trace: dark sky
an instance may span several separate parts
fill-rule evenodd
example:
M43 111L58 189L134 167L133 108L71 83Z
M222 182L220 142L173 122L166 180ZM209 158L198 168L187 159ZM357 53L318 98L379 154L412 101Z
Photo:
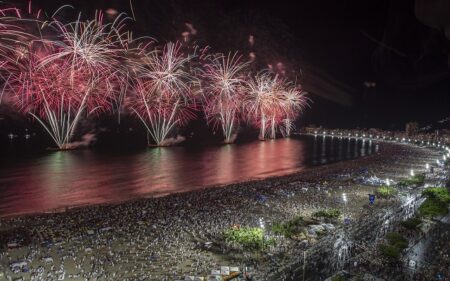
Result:
M198 44L211 46L212 50L225 52L238 50L245 54L255 51L260 66L282 62L290 74L298 79L310 93L313 102L302 120L302 124L312 123L323 126L402 128L407 121L419 121L422 126L449 116L450 73L449 64L450 44L441 21L433 29L419 21L415 14L415 1L399 0L329 0L266 1L250 0L205 0L201 1L181 0L131 0L136 22L129 22L136 35L150 35L161 42L180 39L182 32L186 30L186 23L191 23L199 31L194 39ZM94 10L112 8L132 15L129 0L73 1L56 1L34 0L32 5L42 7L49 12L64 4L72 4L88 18ZM254 35L255 45L249 48L248 35ZM68 11L59 16L75 18ZM442 15L430 14L424 10L431 19ZM364 82L371 82L375 87L366 87Z

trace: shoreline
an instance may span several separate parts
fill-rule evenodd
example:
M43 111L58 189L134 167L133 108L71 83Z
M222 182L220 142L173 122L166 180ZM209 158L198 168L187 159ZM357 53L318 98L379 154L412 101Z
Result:
M4 215L0 215L0 220L10 219L20 217L29 217L41 215L54 214L70 212L75 210L99 206L107 207L136 202L144 200L151 200L155 198L159 198L168 197L174 195L186 194L198 192L202 192L209 189L225 189L237 185L249 185L264 181L272 181L281 180L284 178L294 176L299 176L304 173L309 173L319 169L325 169L329 167L337 166L340 164L375 157L380 153L382 146L380 146L380 150L372 154L358 157L353 159L343 160L325 164L295 169L295 171L289 171L284 174L258 178L250 178L245 180L232 182L216 185L211 185L193 188L192 190L176 192L172 192L164 194L148 194L138 198L127 199L119 201L115 201L96 204L86 204L72 205L44 210L35 212L27 212ZM375 142L388 144L390 142L379 140L375 140ZM305 135L314 136L310 134L302 134Z

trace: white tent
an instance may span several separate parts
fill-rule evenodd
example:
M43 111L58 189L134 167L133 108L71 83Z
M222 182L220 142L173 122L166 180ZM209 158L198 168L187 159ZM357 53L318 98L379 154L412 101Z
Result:
M221 275L221 271L219 270L211 270L211 275L217 275L217 276Z
M221 266L220 269L221 275L229 275L230 273L230 268L227 266Z
M19 262L14 262L10 264L10 267L13 268L18 267L22 267L27 266L27 262L23 261L17 261Z

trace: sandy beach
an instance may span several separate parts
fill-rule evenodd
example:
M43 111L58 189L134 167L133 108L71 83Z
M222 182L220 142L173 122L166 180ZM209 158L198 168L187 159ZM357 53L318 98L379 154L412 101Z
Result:
M288 280L295 277L304 252L309 250L306 280L322 280L348 263L322 251L324 245L339 238L339 232L346 228L350 234L353 230L367 235L359 235L361 240L370 240L372 231L379 221L384 225L386 210L414 211L420 196L421 189L404 188L403 195L389 200L377 199L373 206L369 206L368 193L374 193L377 185L373 180L390 178L393 182L407 178L411 169L418 173L426 172L425 164L433 162L441 153L435 149L380 141L378 153L362 158L312 168L291 175L239 183L196 191L109 205L79 207L63 212L4 218L0 219L0 270L6 280L22 277L26 280L184 280L186 275L204 277L222 266L238 267L241 271L245 269L253 275L254 280ZM272 223L287 221L299 215L312 219L311 213L324 208L337 208L343 210L346 223L339 219L323 236L311 235L302 240L294 240L271 234ZM222 240L222 232L233 226L263 227L276 241L275 245L259 252L233 248ZM13 273L10 268L11 262L26 262L26 272ZM389 224L377 231L386 232L402 217L393 214ZM445 181L446 173L437 169L430 181ZM346 201L341 200L345 192Z

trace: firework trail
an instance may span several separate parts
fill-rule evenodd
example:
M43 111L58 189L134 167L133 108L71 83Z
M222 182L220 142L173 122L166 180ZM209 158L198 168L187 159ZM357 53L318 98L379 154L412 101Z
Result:
M204 70L202 74L204 85L203 89L204 95L204 110L209 124L212 124L215 128L220 127L225 138L225 143L231 143L236 133L239 122L239 117L242 107L242 94L245 89L246 77L244 72L249 64L241 61L241 57L234 53L233 55L229 54L227 56L220 54L212 57L211 61L204 66Z
M87 68L93 77L102 77L102 82L107 84L109 89L115 92L109 92L106 94L113 98L112 110L118 113L118 118L120 123L120 114L123 108L123 102L129 87L129 82L130 70L127 63L129 60L128 55L133 52L131 46L138 40L133 40L131 32L126 29L126 21L131 19L122 13L117 15L112 23L104 23L104 15L102 11L97 11L94 20L80 21L81 13L76 21L65 24L58 20L54 19L46 25L56 34L56 38L44 39L45 43L53 46L58 51L42 60L41 67L45 67L50 62L57 59L66 59L72 62L70 67L73 71L79 68ZM74 73L71 73L70 78L74 83Z
M162 50L154 50L146 53L142 58L141 64L138 75L134 80L134 91L133 95L130 99L130 108L139 118L142 122L155 143L159 146L167 145L167 139L176 127L181 127L195 117L195 95L196 80L190 73L188 69L188 65L192 57L183 55L180 50L180 44L176 43L167 43Z
M56 19L42 26L53 29L56 38L42 39L46 44L54 46L58 51L48 56L41 61L42 68L49 62L62 58L69 58L72 62L72 68L84 67L93 73L98 72L115 72L119 70L120 63L124 60L124 49L130 39L129 34L125 29L125 22L128 18L119 16L111 23L104 23L103 18L104 16L102 12L96 12L95 20L80 21L81 13L76 21L65 24Z
M16 8L9 8L5 9L0 9L0 78L4 83L0 95L0 104L2 101L3 95L4 95L7 83L10 79L13 71L17 70L18 61L24 58L27 54L28 48L28 43L35 38L30 32L28 32L24 24L25 20L22 18L20 10Z
M107 95L112 92L110 84L105 83L106 78L100 75L94 76L87 68L73 68L71 60L63 59L53 60L43 68L40 64L42 57L46 58L48 54L39 47L32 47L27 57L23 63L24 68L18 76L13 76L8 83L9 90L13 92L17 107L23 111L33 116L46 130L60 149L66 149L83 114L89 115L110 108L111 98Z
M118 57L123 53L122 39L117 28L112 24L103 25L100 12L95 20L82 22L78 20L65 25L55 19L52 21L41 24L40 34L44 33L44 28L51 28L49 38L38 38L28 42L26 52L22 51L20 56L16 56L14 66L8 70L10 75L6 81L5 86L13 95L19 109L33 116L46 130L60 149L66 149L81 118L103 110L109 110L116 94L122 92L120 88L124 85Z
M295 127L293 122L299 115L308 105L309 100L306 96L306 94L302 89L302 88L292 83L287 82L284 87L282 98L283 118L283 126L280 130L284 137L289 137L292 131Z
M249 78L248 87L243 99L243 107L246 113L246 119L260 129L259 139L264 140L267 135L268 128L273 130L271 135L275 135L276 122L279 122L281 99L280 91L281 93L279 77L268 71L263 71L258 73L254 76Z
M308 101L301 88L283 78L268 71L263 71L250 78L247 84L248 88L244 97L243 106L247 114L246 118L253 124L260 129L260 139L263 141L268 134L270 138L275 138L277 128L281 126L281 131L284 136L289 136L293 126L293 120L295 120L301 111L307 104Z

